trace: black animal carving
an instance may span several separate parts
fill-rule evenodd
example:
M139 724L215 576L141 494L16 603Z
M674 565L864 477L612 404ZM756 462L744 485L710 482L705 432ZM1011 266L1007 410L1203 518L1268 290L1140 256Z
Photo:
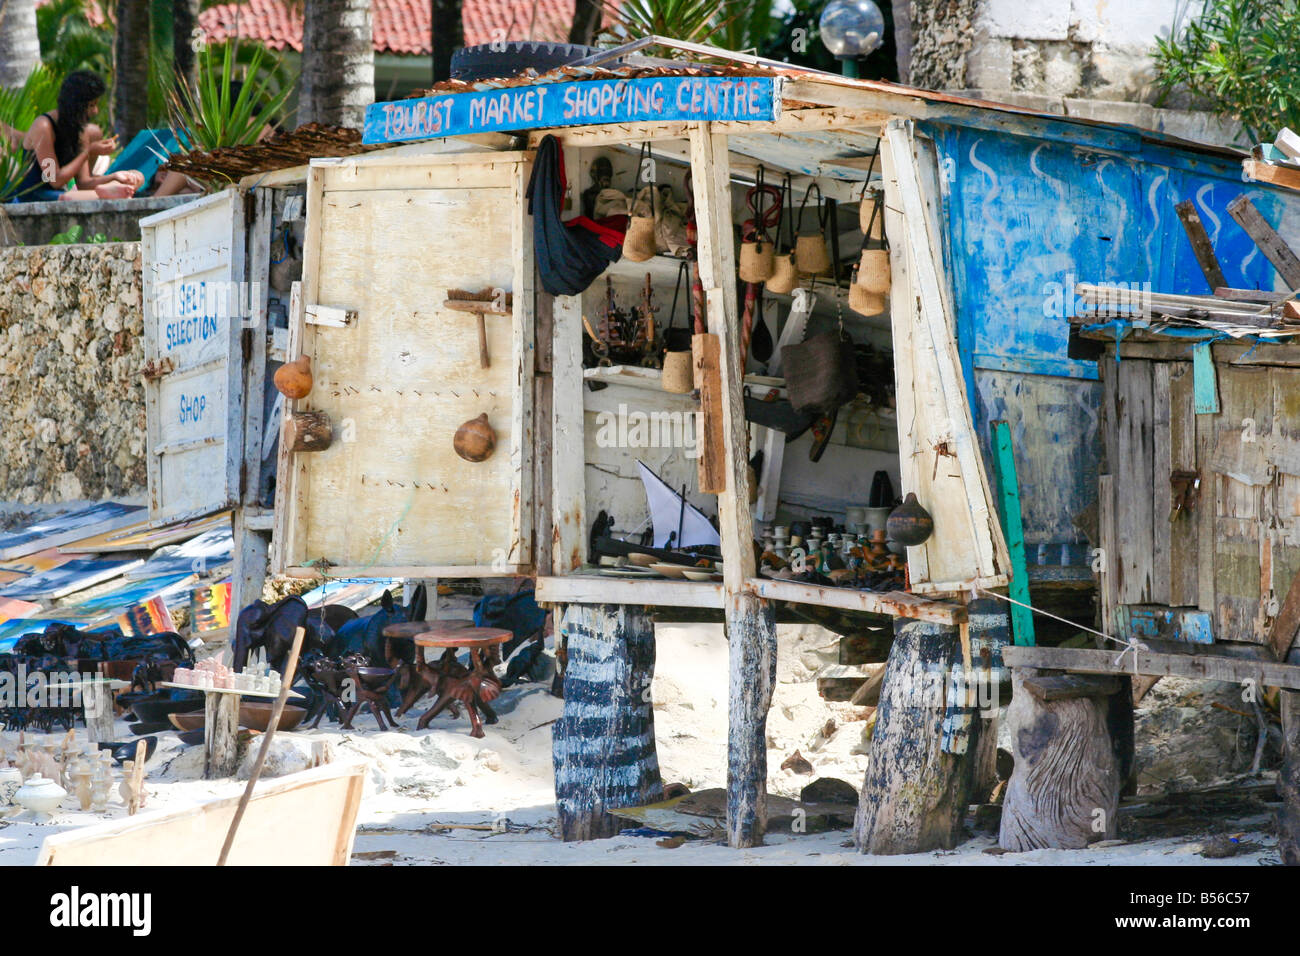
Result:
M409 641L395 641L388 647L382 631L391 624L424 619L426 604L424 586L420 585L415 590L411 604L406 607L398 606L388 590L383 593L379 609L367 617L355 617L341 626L324 646L325 654L338 659L357 652L365 656L366 666L388 667L391 656L405 663L414 662L414 644Z
M265 648L267 661L271 668L283 674L296 629L302 626L306 631L300 655L323 647L321 632L308 621L308 605L298 596L289 596L271 605L258 599L241 611L237 620L232 666L237 671L245 667L251 652L258 647Z

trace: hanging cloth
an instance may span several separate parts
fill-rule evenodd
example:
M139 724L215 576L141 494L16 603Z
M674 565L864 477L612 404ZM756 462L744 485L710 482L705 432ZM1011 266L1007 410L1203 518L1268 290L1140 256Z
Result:
M553 135L547 135L539 145L527 192L528 210L534 221L535 260L540 284L545 291L554 295L575 295L585 290L613 262L621 258L623 234L582 216L564 222L561 218L566 184L559 143Z

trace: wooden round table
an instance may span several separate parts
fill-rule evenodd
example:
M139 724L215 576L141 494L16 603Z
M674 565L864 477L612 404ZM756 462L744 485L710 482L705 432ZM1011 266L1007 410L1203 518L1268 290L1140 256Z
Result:
M422 715L417 723L418 729L424 729L439 712L457 702L465 705L472 725L471 737L482 738L484 734L479 716L481 710L488 723L495 723L497 718L488 703L501 694L501 683L492 670L490 658L498 647L513 637L513 632L507 629L478 627L438 627L434 626L413 637L416 648L434 647L452 650L464 648L469 651L470 665L468 669L456 662L453 655L445 655L436 665L420 664L420 669L436 697L434 705ZM442 622L425 622L436 626Z
M385 639L385 657L391 660L393 656L388 649L388 640L411 640L421 635L447 633L473 627L473 621L469 619L446 619L448 620L395 622L386 626L382 632ZM417 654L417 659L423 659L421 654Z

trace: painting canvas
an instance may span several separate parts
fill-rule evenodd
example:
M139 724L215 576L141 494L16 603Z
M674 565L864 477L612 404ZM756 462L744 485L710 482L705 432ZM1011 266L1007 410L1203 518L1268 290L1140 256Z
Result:
M88 557L74 559L58 567L33 574L21 580L0 587L0 597L8 597L26 600L55 599L112 579L141 564L139 559L121 557L113 558Z
M88 507L43 519L18 530L0 533L0 560L19 557L131 525L141 518L145 509L141 506L105 501Z

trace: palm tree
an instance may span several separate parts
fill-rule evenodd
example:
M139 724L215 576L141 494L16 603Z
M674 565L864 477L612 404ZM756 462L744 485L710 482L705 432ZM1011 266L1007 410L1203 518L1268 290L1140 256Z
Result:
M567 39L569 43L583 45L591 45L600 29L603 11L601 0L575 0L575 7L574 14Z
M151 41L150 0L118 0L114 49L113 102L114 130L123 146L142 129L147 128L149 117L149 72Z
M462 0L432 0L432 63L434 83L449 79L451 74L451 60L453 52L464 45L462 10Z
M194 32L198 25L199 4L198 0L172 0L172 32L173 66L178 88L187 85L192 88L197 82L197 63L194 39Z
M28 76L40 61L40 49L37 30L35 0L0 0L0 87L11 89L22 86Z
M361 128L366 107L374 101L374 57L370 0L306 0L304 17L302 66L298 113L298 123L312 122Z

